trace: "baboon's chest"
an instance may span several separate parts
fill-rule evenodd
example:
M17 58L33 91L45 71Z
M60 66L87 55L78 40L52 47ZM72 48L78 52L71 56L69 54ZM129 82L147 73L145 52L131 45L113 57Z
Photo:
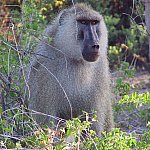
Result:
M79 95L81 96L83 95L90 94L92 90L92 85L94 81L93 80L93 74L91 71L90 73L88 69L75 68L71 68L71 65L70 67L62 68L64 69L60 68L57 73L57 77L60 82L68 94L73 95L77 95L75 96Z

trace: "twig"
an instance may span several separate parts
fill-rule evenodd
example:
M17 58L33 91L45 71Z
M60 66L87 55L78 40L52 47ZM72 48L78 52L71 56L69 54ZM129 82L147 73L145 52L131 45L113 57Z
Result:
M64 93L66 98L68 102L70 107L71 117L72 118L73 118L72 111L72 105L70 101L64 88L60 82L54 74L45 66L37 60L36 60L39 64L47 70L47 72L51 74L57 82L63 91L63 93Z
M0 78L5 84L9 85L10 83L10 82L0 71Z
M14 139L19 141L23 140L22 139L12 136L8 135L0 134L1 137Z
M132 16L126 13L122 13L125 15L129 16L129 17L133 22L136 26L138 30L142 33L146 35L148 34L148 31L146 29L147 34L142 31L138 26L137 23L136 23L134 18L132 18Z

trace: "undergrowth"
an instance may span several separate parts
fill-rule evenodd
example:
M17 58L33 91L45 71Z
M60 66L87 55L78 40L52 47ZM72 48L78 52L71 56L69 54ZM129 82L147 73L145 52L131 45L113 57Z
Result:
M117 78L114 90L115 95L119 98L118 102L115 101L113 106L114 114L114 119L116 123L116 127L110 133L103 132L101 137L97 136L94 130L91 130L91 124L96 121L96 115L90 115L84 112L86 120L81 122L80 118L76 118L63 122L63 126L51 128L39 126L32 117L32 114L37 113L28 109L25 102L25 97L28 89L27 85L26 68L30 65L31 55L36 55L33 50L39 41L38 37L42 32L43 29L46 25L45 16L41 13L48 8L53 9L53 5L45 5L41 7L36 0L31 1L23 1L22 6L22 15L17 11L11 11L13 20L8 27L4 28L7 34L1 34L0 37L0 87L0 148L34 148L32 149L62 150L71 148L76 150L80 149L91 150L128 150L132 149L141 150L146 150L150 149L150 93L140 93L134 90L136 88L124 79L134 77L135 71L127 62L121 62L119 71L123 75ZM124 131L120 123L117 124L116 116L119 116L121 112L126 112L132 115L137 115L143 122L146 128L139 133L133 130L129 130L130 126L126 127L127 131ZM116 55L118 55L120 50L118 46L110 47L109 46L112 62L116 62ZM128 115L127 122L134 120L133 116ZM62 6L64 2L60 3L55 1L54 5ZM109 21L113 19L110 17L106 17L106 21ZM119 19L114 19L114 25ZM129 41L127 42L133 45L133 41Z

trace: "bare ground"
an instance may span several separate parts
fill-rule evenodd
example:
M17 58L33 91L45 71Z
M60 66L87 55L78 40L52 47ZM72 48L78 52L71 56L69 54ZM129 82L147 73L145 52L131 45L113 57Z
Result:
M131 104L119 105L122 108L118 108L119 111L116 111L116 107L118 107L118 103L118 102L121 97L120 96L116 96L114 107L115 108L114 115L115 122L117 127L121 128L122 131L125 131L129 133L133 133L142 134L143 132L143 131L147 130L147 128L146 126L149 119L150 121L150 110L149 106L144 105L136 108L136 107ZM126 79L125 82L127 82L131 84L135 87L131 92L145 93L150 92L150 73L145 71L143 71L136 73L136 75L132 78ZM116 74L114 78L113 76L113 83L115 83L116 79L121 75Z

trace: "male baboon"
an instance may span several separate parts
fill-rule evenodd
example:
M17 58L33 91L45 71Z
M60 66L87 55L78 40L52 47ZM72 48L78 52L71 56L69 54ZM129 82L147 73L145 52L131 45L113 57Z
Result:
M88 6L84 4L76 4L74 6L64 10L58 15L52 24L48 26L44 33L43 39L37 47L37 56L33 59L31 71L30 73L29 84L31 96L30 97L29 108L41 112L61 118L65 119L69 119L72 117L77 117L82 114L82 110L90 113L96 110L98 122L93 125L93 129L100 135L102 131L106 130L109 131L113 125L112 116L111 100L110 83L110 77L108 64L107 57L107 30L102 16L97 12L93 10ZM38 123L50 123L51 118L38 115L37 114L36 119ZM50 37L52 38L52 43L49 42Z

